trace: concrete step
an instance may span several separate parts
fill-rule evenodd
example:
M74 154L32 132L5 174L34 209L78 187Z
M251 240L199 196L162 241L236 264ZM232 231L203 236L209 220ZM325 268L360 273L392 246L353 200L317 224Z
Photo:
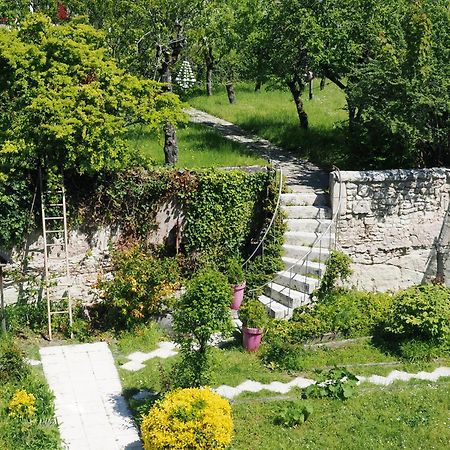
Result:
M327 219L294 219L288 218L285 222L287 226L288 231L296 231L313 232L317 232L322 233L327 229L331 222L331 220Z
M288 319L292 317L293 310L282 304L270 298L265 295L261 295L258 299L266 308L270 316L275 319Z
M274 300L289 308L296 308L303 305L310 303L310 297L308 294L299 292L293 289L286 287L272 281L265 289L265 295Z
M289 245L293 245L310 246L314 244L321 235L321 233L308 232L298 231L287 231L284 235L284 243ZM321 238L322 246L329 247L334 240L334 235L330 236L328 232L327 234Z
M330 206L330 201L329 194L319 191L315 192L293 193L289 193L281 194L281 204L287 206Z
M313 247L293 245L284 244L283 247L284 252L283 256L290 258L299 259L309 253L308 258L309 260L313 261L319 258L321 261L325 261L329 254L329 248L321 247L323 248L317 247Z
M301 275L305 275L306 274L319 279L324 273L326 267L324 263L320 264L318 262L308 261L303 264L297 264L297 259L293 258L283 257L282 259L286 269L294 272Z
M318 286L320 282L319 279L310 278L306 275L301 275L297 274L293 271L286 271L278 272L275 277L274 280L277 284L288 287L302 293L311 294Z
M332 212L330 207L326 206L283 206L283 210L286 214L289 219L295 218L306 219L332 219Z

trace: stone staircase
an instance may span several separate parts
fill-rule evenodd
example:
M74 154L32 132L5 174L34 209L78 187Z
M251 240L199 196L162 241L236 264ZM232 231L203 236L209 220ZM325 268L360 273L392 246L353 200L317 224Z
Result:
M332 221L332 215L329 195L326 191L328 187L328 177L321 177L320 183L310 184L297 184L288 179L288 186L290 192L281 195L281 207L286 217L287 230L284 236L283 254L284 270L277 273L272 282L266 286L264 294L258 298L266 307L273 318L286 319L292 317L293 309L309 303L311 294L318 286L325 269L325 261L330 253L330 249L334 242L334 226L329 227ZM325 235L317 243L317 239L326 231Z

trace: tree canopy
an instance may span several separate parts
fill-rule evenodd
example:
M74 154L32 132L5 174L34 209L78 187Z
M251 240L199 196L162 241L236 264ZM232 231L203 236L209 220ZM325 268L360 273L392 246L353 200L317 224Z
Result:
M133 124L142 123L152 128L158 128L167 123L177 123L184 118L178 97L165 91L164 86L153 81L140 79L119 69L114 60L109 57L104 47L104 33L85 24L72 21L54 26L48 17L38 14L32 14L17 29L0 29L0 95L2 106L0 113L0 161L4 166L10 158L15 158L17 164L31 168L42 162L61 171L73 171L79 173L93 173L103 169L109 169L126 165L134 157L126 142L127 129Z

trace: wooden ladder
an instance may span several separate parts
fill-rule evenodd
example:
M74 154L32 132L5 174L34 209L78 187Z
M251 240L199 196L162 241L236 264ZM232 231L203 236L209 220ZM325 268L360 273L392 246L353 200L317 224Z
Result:
M47 303L48 319L48 329L49 339L52 340L52 320L55 315L67 314L69 319L69 326L71 338L73 338L73 327L72 302L70 290L71 286L71 282L68 257L68 235L65 190L62 182L60 189L52 190L44 190L43 186L42 175L40 176L41 208L44 249L44 265L45 275L44 290ZM60 252L56 258L52 254L52 249L57 247L61 248L64 255L64 266L63 270L52 266L51 262L55 259L61 261ZM66 287L65 295L58 299L55 290L60 287ZM55 302L59 307L64 299L67 299L67 309L54 309ZM65 283L57 282L61 277L65 278Z

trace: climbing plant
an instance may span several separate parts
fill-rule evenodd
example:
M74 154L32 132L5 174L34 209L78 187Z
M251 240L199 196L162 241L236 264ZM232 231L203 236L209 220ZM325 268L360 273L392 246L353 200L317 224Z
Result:
M270 175L266 172L254 173L248 173L241 171L228 171L207 170L198 173L198 189L180 194L187 207L186 225L183 235L183 243L187 252L197 251L206 252L215 260L221 259L239 254L255 231L255 225L261 212L262 203L267 194L267 187Z

